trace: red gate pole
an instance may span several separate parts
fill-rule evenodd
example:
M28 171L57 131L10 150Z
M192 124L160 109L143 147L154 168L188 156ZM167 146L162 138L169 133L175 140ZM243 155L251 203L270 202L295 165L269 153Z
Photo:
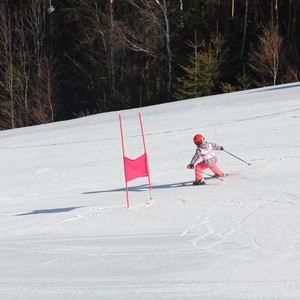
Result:
M126 188L126 204L128 209L130 205L129 201L128 186L128 184L126 179L126 175L125 160L125 152L124 141L123 132L122 121L121 114L119 114L120 131L121 135L122 147L123 158L124 166L124 173Z
M148 171L147 169L148 176L146 177L148 177L149 191L150 197L150 201L153 197L152 196L152 189L151 185L150 174L149 170L147 154L146 147L145 139L144 134L143 126L142 122L142 118L140 112L138 113L139 115L140 125L141 129L143 142L144 150L146 157Z

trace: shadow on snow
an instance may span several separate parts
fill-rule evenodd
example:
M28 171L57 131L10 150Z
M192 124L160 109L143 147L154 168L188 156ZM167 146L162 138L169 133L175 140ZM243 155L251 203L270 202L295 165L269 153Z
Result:
M153 190L158 189L165 189L182 187L182 183L173 183L169 184L153 185L151 186ZM103 193L116 192L125 192L126 188L125 187L123 188L111 189L95 191L86 192L82 193L86 195L91 194ZM148 184L145 184L141 185L128 187L129 192L130 191L139 192L144 191L149 189L149 188ZM192 181L188 181L190 182L185 182L188 184L192 183Z
M34 210L30 212L18 214L15 216L23 216L28 215L43 214L60 213L68 212L76 209L81 207L82 206L77 206L75 207L68 207L62 208L50 209L38 210Z
M257 91L258 90L250 91L249 94L263 92L273 91L287 89L293 88L297 88L300 87L300 84L298 83L296 83L296 84L284 86L280 86L266 87L265 89Z

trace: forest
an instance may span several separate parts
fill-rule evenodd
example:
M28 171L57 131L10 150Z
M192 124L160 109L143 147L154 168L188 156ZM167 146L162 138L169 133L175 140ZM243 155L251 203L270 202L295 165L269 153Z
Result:
M75 0L0 0L0 130L36 125L75 118L108 111L146 106L196 97L225 93L258 87L299 81L300 77L300 0Z

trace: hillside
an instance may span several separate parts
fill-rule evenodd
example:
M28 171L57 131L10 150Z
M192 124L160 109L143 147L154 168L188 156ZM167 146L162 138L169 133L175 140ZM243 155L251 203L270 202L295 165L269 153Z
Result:
M0 159L1 163L0 182L0 299L204 299L222 300L243 299L300 299L300 192L299 188L300 176L300 83L285 85L201 98L118 112L106 113L69 121L0 132ZM186 169L195 151L192 139L195 133L201 133L209 140L223 146L230 152L251 163L251 167L222 151L217 152L220 166L224 171L234 175L225 178L224 182L207 178L207 186L180 186L181 182L194 180L193 171ZM143 146L139 129L138 111L142 114L153 189L153 200L149 200L146 177L129 182L130 209L126 208L124 176L118 114L122 113L127 156L134 158L143 153Z

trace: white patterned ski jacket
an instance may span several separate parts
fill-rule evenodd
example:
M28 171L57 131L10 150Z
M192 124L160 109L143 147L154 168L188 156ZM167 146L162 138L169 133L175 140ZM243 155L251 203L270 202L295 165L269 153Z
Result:
M201 157L205 164L209 166L213 165L217 163L217 158L215 152L212 150L221 150L221 146L217 145L219 144L209 142L207 141L203 141L203 142L201 145L197 146L196 152L192 159L190 163L191 164L195 165L195 164Z

